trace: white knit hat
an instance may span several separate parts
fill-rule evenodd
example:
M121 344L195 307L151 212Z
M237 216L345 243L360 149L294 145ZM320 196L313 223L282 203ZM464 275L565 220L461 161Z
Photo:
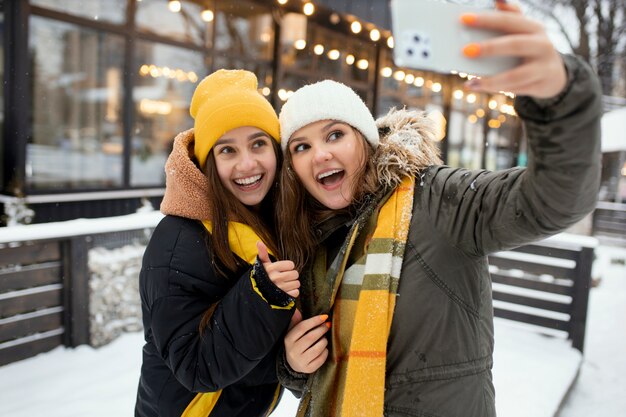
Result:
M375 121L370 111L360 97L349 87L341 83L330 80L325 80L313 84L307 85L295 91L283 106L279 116L281 136L281 148L286 151L288 141L292 134L306 125L322 120L334 120L346 123L357 129L374 149L378 146L379 136Z

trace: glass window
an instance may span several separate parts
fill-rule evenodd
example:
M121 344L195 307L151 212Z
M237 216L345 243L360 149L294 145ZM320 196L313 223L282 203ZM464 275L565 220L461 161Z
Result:
M329 29L307 20L305 16L291 13L285 15L282 21L280 43L281 69L278 96L282 101L286 100L291 92L304 85L323 79L333 79L348 85L356 91L370 108L373 106L374 91L372 89L376 51L374 44L356 39L344 33Z
M226 55L243 58L267 60L272 60L273 55L274 33L273 21L270 8L247 1L233 1L229 2L217 1L215 49L217 57Z
M135 125L133 130L131 154L131 185L164 185L164 164L173 144L173 140L178 133L193 127L193 120L189 114L190 102L197 84L207 73L203 53L167 45L139 40L136 44L136 63L133 96L135 112Z
M442 82L436 74L432 73L397 67L393 64L392 55L392 51L384 49L381 54L381 67L379 76L378 113L378 117L386 114L389 109L393 107L400 108L404 106L411 108L424 110L428 105L433 104L441 105L442 101L441 96L441 92L443 88Z
M138 29L142 31L163 36L179 41L192 43L198 45L212 47L212 23L214 19L214 10L189 1L170 2L162 0L144 0L137 3L136 22Z
M483 155L483 150L485 142L485 133L488 128L486 124L489 118L489 114L485 110L482 96L477 94L464 92L457 84L453 92L452 105L447 139L448 143L448 151L447 164L456 167L462 167L470 169L477 169L482 167Z
M121 37L32 16L30 24L29 54L33 80L31 101L32 115L32 134L27 147L26 176L29 187L35 189L70 188L101 188L122 185L122 152L123 148L122 109L122 82L124 41Z
M116 23L124 23L126 19L126 10L127 0L66 0L62 1L54 0L31 0L32 5L46 8L95 20L101 20Z

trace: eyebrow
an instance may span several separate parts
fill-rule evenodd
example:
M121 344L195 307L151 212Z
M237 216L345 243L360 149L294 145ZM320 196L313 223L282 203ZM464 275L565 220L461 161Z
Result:
M249 141L262 137L265 137L269 139L270 137L267 133L260 131L261 132L256 132L248 136L247 139ZM220 138L220 139L216 141L215 145L229 144L234 142L236 140L233 138Z
M324 126L321 130L324 134L326 132L335 125L338 124L344 124L346 123L334 120ZM306 140L306 136L302 136L291 139L289 142L290 143L298 142Z

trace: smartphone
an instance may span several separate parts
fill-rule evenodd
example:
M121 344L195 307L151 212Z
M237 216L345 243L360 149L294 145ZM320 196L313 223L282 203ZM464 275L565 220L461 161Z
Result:
M467 27L460 22L460 16L464 13L480 13L488 9L433 0L391 0L390 5L391 9L392 29L395 45L393 51L393 60L397 66L443 73L462 72L478 76L486 76L503 72L520 64L519 57L490 57L469 59L463 55L462 50L465 45L501 35L503 33Z

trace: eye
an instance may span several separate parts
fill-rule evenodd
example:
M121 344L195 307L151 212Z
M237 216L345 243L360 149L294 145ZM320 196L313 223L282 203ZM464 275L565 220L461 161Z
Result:
M217 153L220 154L230 154L235 152L234 148L230 146L224 146L218 149L217 148Z
M260 148L269 144L268 139L264 138L259 138L261 139L255 140L252 144L252 148Z
M301 143L299 144L297 144L291 148L291 153L293 154L302 152L310 148L309 144Z
M330 141L335 141L342 138L345 134L344 132L340 130L335 130L337 131L333 131L328 135L327 140Z

